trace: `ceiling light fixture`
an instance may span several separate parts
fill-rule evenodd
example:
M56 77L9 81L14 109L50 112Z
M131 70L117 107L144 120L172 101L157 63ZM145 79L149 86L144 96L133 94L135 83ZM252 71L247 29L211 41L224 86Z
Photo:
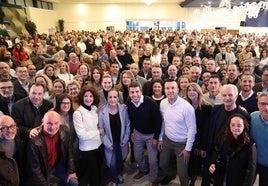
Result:
M151 5L151 4L156 2L158 0L140 0L140 2L144 3L148 6Z
M234 6L233 9L232 9L231 4L231 0L221 0L220 5L219 3L219 8L226 8L230 10L232 10L231 9L236 13L241 13L245 14L249 18L257 18L259 14L260 11L265 9L268 10L268 2L267 0L263 1L255 2L250 3L250 2L245 3L241 2L240 5L241 6Z
M212 9L209 2L208 5L201 5L202 12L206 15L210 15L213 13L216 15L224 16L225 15L239 15L237 14L245 15L249 18L257 18L261 10L268 10L268 0L263 1L255 2L250 3L250 2L245 3L241 2L240 5L234 5L232 8L232 4L231 0L221 0L218 9L211 10ZM199 11L194 11L194 14L198 14L201 12Z

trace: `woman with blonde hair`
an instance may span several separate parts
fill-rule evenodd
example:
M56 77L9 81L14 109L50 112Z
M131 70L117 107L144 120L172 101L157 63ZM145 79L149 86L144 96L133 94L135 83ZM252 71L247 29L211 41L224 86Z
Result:
M52 91L52 82L48 77L48 76L44 74L40 74L40 75L35 76L34 81L36 83L42 84L44 86L45 92L44 97L49 97L51 95Z
M66 93L66 85L64 80L60 79L57 79L53 81L53 85L51 95L48 97L44 99L46 99L52 102L54 107L56 106L57 98L58 97L63 94Z
M183 75L181 76L180 76L177 82L178 82L179 90L179 95L180 97L184 97L186 94L186 90L188 83L189 85L190 80L188 76L187 75Z
M100 56L99 53L95 51L95 52L92 53L93 65L94 66L102 67L101 66Z
M66 91L68 94L72 98L73 104L73 108L76 110L77 109L79 105L77 103L78 96L81 89L80 83L79 82L75 80L71 80L66 86Z
M73 76L70 72L69 66L67 62L63 61L61 61L60 64L60 71L58 75L59 78L64 80L66 84L72 80L73 78Z
M131 47L130 51L130 55L131 55L135 63L138 64L139 63L138 48L134 46L132 47Z
M190 156L189 165L188 167L191 180L190 186L194 186L197 176L201 174L201 169L203 162L203 161L206 156L206 152L202 149L204 149L202 146L202 142L206 139L204 135L207 127L208 118L209 118L212 107L209 103L204 100L202 91L200 87L197 83L189 83L186 89L186 93L184 98L192 105L195 110L196 121L196 125L197 131L195 139Z
M90 81L91 75L91 70L90 66L86 63L81 63L79 66L77 73L79 75L83 76L84 83L86 83Z
M133 74L130 70L124 70L121 74L120 81L118 85L116 87L120 93L121 91L123 95L123 98L125 104L128 98L128 87L130 83L136 81L136 80Z

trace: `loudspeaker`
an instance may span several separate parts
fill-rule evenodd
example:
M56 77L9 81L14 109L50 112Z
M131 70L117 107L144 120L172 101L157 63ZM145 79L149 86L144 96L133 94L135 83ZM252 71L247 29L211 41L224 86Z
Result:
M245 21L240 21L240 26L243 27L246 25Z

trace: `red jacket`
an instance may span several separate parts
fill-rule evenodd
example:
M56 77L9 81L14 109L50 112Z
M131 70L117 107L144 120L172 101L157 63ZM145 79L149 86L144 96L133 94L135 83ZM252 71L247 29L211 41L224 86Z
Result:
M13 50L13 53L12 51L14 59L20 64L22 63L20 62L27 61L27 55L25 51L23 50L19 51L17 50Z

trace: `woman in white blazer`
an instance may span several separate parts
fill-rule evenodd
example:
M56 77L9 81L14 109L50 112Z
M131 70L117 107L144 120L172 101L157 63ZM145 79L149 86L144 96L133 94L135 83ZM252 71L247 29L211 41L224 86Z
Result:
M107 103L100 110L98 114L99 118L99 127L105 131L105 134L101 136L102 141L104 145L104 149L107 165L109 167L113 185L121 184L123 183L123 179L121 175L122 169L123 161L126 157L128 153L128 143L130 131L130 123L128 115L126 106L119 104L119 92L115 89L111 89L107 95Z
M85 186L89 184L92 186L101 186L101 168L103 161L103 151L101 137L99 136L104 135L104 130L98 127L98 121L97 106L99 101L99 97L97 91L94 87L88 86L84 86L81 90L78 97L78 104L80 105L76 111L74 112L73 117L74 126L79 142L79 148L81 156L80 160L78 167L79 181L79 185Z

